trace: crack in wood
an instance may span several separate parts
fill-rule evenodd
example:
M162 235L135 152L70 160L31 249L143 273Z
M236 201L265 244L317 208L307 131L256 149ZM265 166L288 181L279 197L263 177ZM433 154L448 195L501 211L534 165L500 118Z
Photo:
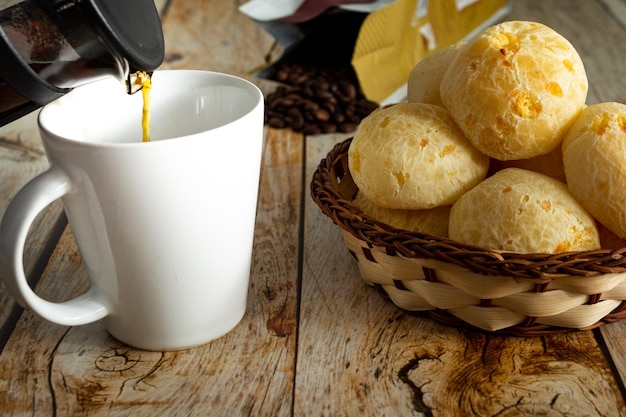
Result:
M52 409L56 415L57 405L57 395L52 378L53 372L53 362L60 345L70 330L70 327L68 327L63 334L63 336L59 338L56 344L52 350L50 356L48 363L48 376L47 381L51 394ZM62 380L64 385L67 386L66 381L64 375L62 375Z
M169 362L173 362L178 356L178 352L169 352L167 357L163 352L157 362L153 366L150 370L149 370L141 377L137 380L134 386L138 386L140 384L145 384L153 388L157 387L148 381L148 380L155 375Z
M423 414L426 417L432 417L434 416L431 408L427 406L424 400L424 394L419 386L412 381L409 375L413 370L417 369L422 360L429 360L438 359L438 356L426 355L421 357L417 356L409 361L409 362L402 367L398 373L400 380L408 386L412 394L412 401L413 409L418 412Z

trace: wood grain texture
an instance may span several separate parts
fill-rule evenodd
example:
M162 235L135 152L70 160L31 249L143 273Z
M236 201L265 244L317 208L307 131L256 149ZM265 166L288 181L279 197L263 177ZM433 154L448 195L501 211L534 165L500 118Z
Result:
M402 311L360 280L357 264L345 248L339 229L311 201L308 188L313 170L333 145L349 135L303 136L290 131L266 129L248 310L242 322L228 335L199 348L175 352L147 352L129 348L109 336L101 323L71 328L48 323L29 312L23 313L0 357L0 415L179 416L225 415L230 416L509 416L532 415L559 416L626 416L623 381L626 375L626 322L613 323L599 330L531 338L516 338L442 326L428 319ZM197 68L244 74L263 62L272 39L235 9L244 1L172 0L164 19L168 56L164 68ZM538 20L556 29L569 39L583 56L590 82L589 102L626 100L623 65L626 17L613 16L626 5L622 0L531 1L515 0L509 19ZM11 196L29 179L47 167L32 118L0 130L0 209L4 210ZM70 228L66 228L36 288L39 294L57 301L74 297L89 286ZM35 224L26 257L31 269L59 226L60 207L55 207ZM0 285L0 326L7 321L14 304ZM254 80L266 92L275 85L262 80Z

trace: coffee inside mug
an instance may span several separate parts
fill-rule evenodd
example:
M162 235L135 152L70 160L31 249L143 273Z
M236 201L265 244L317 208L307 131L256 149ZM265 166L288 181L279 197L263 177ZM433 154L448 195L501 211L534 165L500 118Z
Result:
M187 136L211 129L215 129L239 119L250 112L257 103L258 98L243 86L244 80L223 74L198 71L198 76L191 77L185 76L190 72L156 71L152 78L150 129L151 142ZM75 141L99 143L142 143L142 128L141 124L143 100L141 94L128 95L124 87L115 78L91 84L75 90L47 106L40 116L44 126L54 135Z

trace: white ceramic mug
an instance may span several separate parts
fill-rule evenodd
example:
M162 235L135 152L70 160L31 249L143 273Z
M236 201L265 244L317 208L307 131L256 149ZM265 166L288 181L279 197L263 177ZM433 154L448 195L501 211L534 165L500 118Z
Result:
M141 126L142 94L128 95L117 80L102 80L78 88L43 108L39 116L39 128L51 167L20 190L7 209L0 227L0 272L9 290L19 303L49 321L64 325L80 325L103 319L107 330L119 340L137 348L152 350L174 350L200 345L226 334L238 324L245 313L252 251L263 137L263 96L257 87L248 81L230 75L201 71L155 71L152 81L151 141L143 144ZM90 291L65 303L43 300L29 287L23 269L23 249L29 226L40 211L60 197L90 279Z

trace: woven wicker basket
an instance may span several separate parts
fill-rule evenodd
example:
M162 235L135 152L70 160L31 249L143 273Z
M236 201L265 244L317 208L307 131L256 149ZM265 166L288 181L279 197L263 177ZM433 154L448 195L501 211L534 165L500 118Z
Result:
M449 239L394 228L369 216L351 203L358 190L349 172L347 154L351 138L333 147L314 173L311 185L312 198L326 215L341 228L346 246L358 263L362 279L368 284L378 287L397 306L405 310L422 312L438 322L455 326L469 326L487 331L518 335L535 335L589 329L626 317L626 249L546 254L501 253L458 243Z

